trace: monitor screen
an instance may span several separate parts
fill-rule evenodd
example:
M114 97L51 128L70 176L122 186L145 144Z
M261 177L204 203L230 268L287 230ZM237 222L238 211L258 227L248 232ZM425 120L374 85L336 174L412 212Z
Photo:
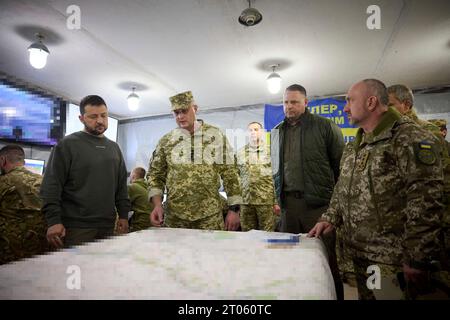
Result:
M44 160L30 159L25 159L25 163L24 167L30 171L38 174L42 175L44 170L45 165L45 161Z
M20 88L0 80L0 140L11 142L16 142L51 146L55 145L62 136L63 129L61 119L62 102L58 98L49 96L29 90Z
M67 135L79 131L83 130L84 128L83 124L80 122L79 117L80 112L79 110L79 106L71 103L67 104L66 117L66 130L65 135ZM118 124L118 120L112 117L108 117L108 128L105 132L104 135L109 139L116 142L117 138Z

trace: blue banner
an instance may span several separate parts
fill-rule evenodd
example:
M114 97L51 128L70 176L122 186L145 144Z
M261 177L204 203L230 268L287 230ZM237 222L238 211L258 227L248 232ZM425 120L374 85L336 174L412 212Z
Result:
M332 98L326 98L324 99L320 99L308 101L308 108L311 113L328 118L340 127L344 136L345 142L351 141L356 134L357 128L349 123L348 117L343 110L346 103L344 100L339 100ZM269 131L282 121L285 117L282 105L272 105L266 104L264 114L264 123L265 129Z

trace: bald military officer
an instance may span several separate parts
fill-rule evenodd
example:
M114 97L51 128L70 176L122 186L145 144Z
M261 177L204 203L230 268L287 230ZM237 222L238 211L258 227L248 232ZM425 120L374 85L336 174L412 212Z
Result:
M439 259L440 249L438 238L441 231L443 188L443 174L440 153L441 146L431 133L421 128L410 119L402 116L393 108L388 107L388 96L386 87L381 81L374 79L366 79L355 84L348 90L347 103L344 109L352 122L359 127L355 140L346 145L341 162L340 176L333 193L329 208L308 235L315 236L329 232L336 226L344 227L345 245L349 250L353 260L360 299L401 299L403 295L400 280L404 279L407 284L407 297L414 298L415 293L424 291L428 273L434 260ZM380 287L368 277L373 275L374 269L380 281Z
M149 183L149 197L154 205L154 209L149 216L153 226L163 226L175 228L209 229L214 230L238 230L240 222L239 212L242 199L234 155L225 136L218 128L196 119L198 107L191 92L187 91L176 95L170 98L172 110L178 127L161 138L151 158L147 175ZM222 181L227 195L228 211L224 222L219 191ZM165 189L167 190L167 205L164 213L162 206L162 196Z

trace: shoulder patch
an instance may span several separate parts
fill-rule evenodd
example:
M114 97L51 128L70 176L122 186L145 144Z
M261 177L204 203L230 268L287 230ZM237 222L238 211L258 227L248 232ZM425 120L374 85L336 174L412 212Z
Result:
M431 165L435 163L437 158L432 144L427 141L423 141L418 143L415 146L415 153L418 160L422 163L427 165Z

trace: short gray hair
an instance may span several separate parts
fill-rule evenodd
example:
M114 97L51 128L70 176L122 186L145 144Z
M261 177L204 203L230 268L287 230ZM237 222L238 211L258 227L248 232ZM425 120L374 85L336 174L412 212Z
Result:
M18 145L17 145L12 144L4 146L1 150L0 148L0 156L5 156L8 161L15 164L18 163L23 163L25 158L25 154L23 149L22 147Z
M382 81L375 79L365 79L363 81L374 96L376 96L378 100L382 105L386 105L387 106L389 102L389 99L386 86L385 85Z
M411 89L408 87L404 85L400 84L390 86L387 90L389 94L393 94L400 102L404 103L409 100L411 106L415 105L414 104L414 96Z

